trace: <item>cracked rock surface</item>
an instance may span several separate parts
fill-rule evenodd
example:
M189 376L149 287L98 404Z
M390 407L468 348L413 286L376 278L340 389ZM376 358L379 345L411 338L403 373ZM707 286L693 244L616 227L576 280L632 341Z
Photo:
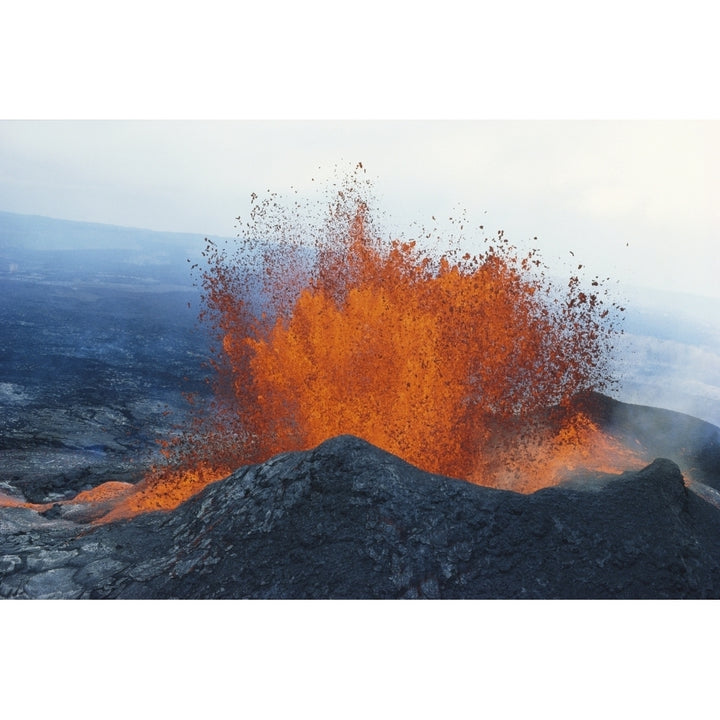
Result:
M117 523L93 527L15 507L0 509L0 596L48 598L645 598L720 597L720 509L685 484L677 464L660 458L642 470L617 476L595 476L587 488L554 486L527 496L427 474L353 436L340 436L309 451L280 455L262 464L242 468L169 513L153 513Z

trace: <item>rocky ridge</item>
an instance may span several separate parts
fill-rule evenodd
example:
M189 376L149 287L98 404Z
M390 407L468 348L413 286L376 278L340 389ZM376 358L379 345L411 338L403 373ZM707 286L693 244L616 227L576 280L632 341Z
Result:
M571 487L551 487L527 496L427 474L353 436L340 436L309 451L283 454L259 465L245 467L207 488L171 513L154 513L107 525L91 526L21 508L0 508L0 593L3 597L44 598L720 598L720 510L684 484L679 467L670 460L658 459L642 470L617 476L595 476Z

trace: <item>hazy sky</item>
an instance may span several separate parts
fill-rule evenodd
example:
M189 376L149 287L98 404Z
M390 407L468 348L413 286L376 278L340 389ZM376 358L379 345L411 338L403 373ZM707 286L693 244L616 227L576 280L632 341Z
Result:
M521 246L535 236L547 262L561 272L573 256L595 273L642 285L720 296L717 236L720 226L720 95L714 91L719 54L714 17L702 3L689 0L681 7L609 0L598 5L552 0L540 4L525 0L482 3L481 9L451 0L439 8L368 0L360 9L326 1L244 3L240 13L235 4L208 0L199 12L194 4L131 0L116 14L85 0L12 4L7 8L0 59L12 71L4 74L0 106L0 118L0 210L190 233L234 236L234 218L247 212L250 192L298 190L301 197L335 173L362 161L374 183L380 206L397 228L466 210L470 221L493 235L499 229ZM85 118L122 119L33 121L24 118ZM201 118L258 118L254 120L205 121ZM397 120L354 121L343 118L401 118ZM266 121L261 118L309 118L303 121ZM154 121L126 121L121 118L160 118ZM553 118L612 118L596 121Z
M539 246L547 263L561 271L574 257L598 274L641 285L720 296L720 253L716 252L720 222L720 121L531 121L158 121L10 121L0 122L0 210L155 229L233 236L235 216L247 214L250 193L269 189L290 195L291 186L310 196L330 178L361 161L373 181L380 208L392 226L411 232L411 220L430 225L432 215L443 219L464 208L472 225L483 224L490 235L502 228L514 243Z

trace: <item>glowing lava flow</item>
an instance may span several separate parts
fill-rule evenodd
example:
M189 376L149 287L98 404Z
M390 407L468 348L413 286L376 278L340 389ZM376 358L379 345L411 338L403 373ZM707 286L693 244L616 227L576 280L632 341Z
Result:
M533 423L527 433L517 432L496 440L493 446L468 479L478 484L528 493L557 484L572 477L576 472L587 471L611 474L619 474L628 470L639 470L652 460L640 446L633 448L601 428L583 411L571 411L564 415L562 421Z
M20 507L42 512L49 510L55 505L64 506L85 506L89 508L87 517L100 517L112 510L125 497L137 491L134 485L126 482L114 481L108 481L94 488L79 493L71 499L45 503L34 503L25 501L0 493L0 507Z
M172 470L168 468L156 470L136 486L133 491L119 499L107 513L100 518L99 522L103 523L128 518L141 513L172 510L197 493L210 483L228 475L232 469L216 466L212 467L198 466L190 470Z

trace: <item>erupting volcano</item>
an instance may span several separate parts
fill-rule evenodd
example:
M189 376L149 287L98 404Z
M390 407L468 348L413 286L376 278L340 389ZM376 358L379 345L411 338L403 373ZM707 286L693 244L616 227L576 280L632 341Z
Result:
M56 294L54 315L44 305L50 283L6 281L18 304L11 336L24 354L5 366L15 370L0 386L7 410L0 477L0 597L55 598L602 598L720 597L720 428L686 414L613 400L614 347L624 315L599 277L588 277L575 259L565 280L555 280L535 249L519 250L500 232L489 238L460 218L446 230L417 231L410 237L380 231L370 186L361 167L332 188L320 207L252 196L250 219L240 226L239 240L206 243L204 257L194 266L195 290L165 299L87 284L82 304L74 293ZM24 375L38 349L28 339L54 337L49 327L76 312L87 317L41 356L56 369L56 357L76 361L43 392ZM123 374L112 332L126 319L128 344L146 340L128 356L132 373ZM197 297L202 328L211 331L210 384L203 388L198 358L207 357L207 333L191 334ZM177 391L184 376L196 391L188 413ZM157 456L156 438L162 438L162 460L152 468L144 452ZM164 322L175 311L191 309L184 323ZM94 356L85 359L90 337L98 338ZM95 387L84 389L90 367Z
M442 238L423 229L415 239L382 239L370 212L370 184L360 163L354 173L332 188L321 222L309 222L307 209L296 203L285 206L273 192L263 200L252 194L250 216L234 249L222 248L208 240L199 277L204 292L201 319L214 332L214 400L209 407L198 407L194 423L164 448L169 463L155 470L108 518L151 509L169 509L238 466L261 461L284 451L308 449L335 435L353 434L427 471L525 492L556 483L565 471L580 467L617 470L641 466L643 462L604 434L589 417L573 409L573 397L612 385L608 363L623 308L610 301L602 280L596 276L585 289L576 270L564 286L550 281L536 248L523 254L499 231L494 239L469 240L483 250L469 253L464 221L450 219L460 234Z

